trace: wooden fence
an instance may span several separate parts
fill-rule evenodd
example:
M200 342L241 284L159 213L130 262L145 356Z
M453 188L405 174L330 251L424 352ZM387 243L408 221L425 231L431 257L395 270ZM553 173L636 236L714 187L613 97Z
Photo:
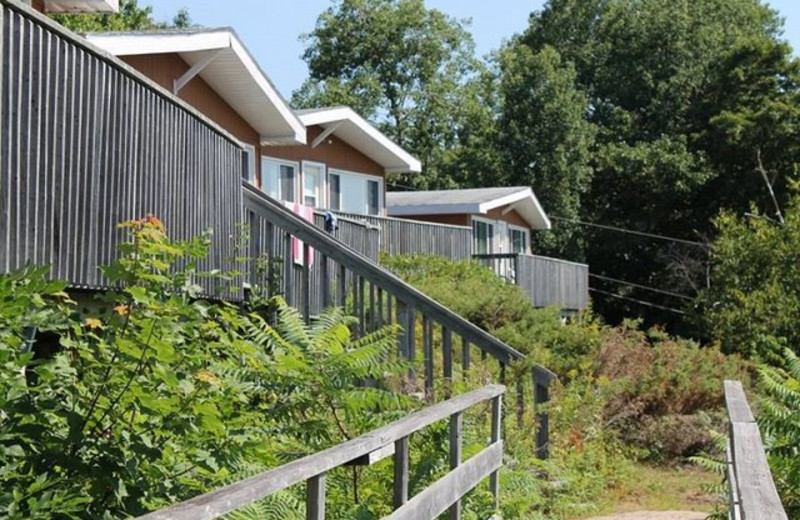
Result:
M534 306L542 307L557 305L565 310L576 311L585 308L588 302L588 265L545 257L533 255L508 253L509 254L495 254L473 255L476 260L493 269L497 274L518 285L526 292Z
M271 262L266 270L259 271L254 262L250 271L251 280L263 287L269 286L261 280L280 278L280 293L298 299L289 303L300 309L308 321L312 317L314 305L325 307L335 304L346 307L351 314L359 318L359 333L363 334L390 323L398 324L402 330L398 346L399 353L415 364L420 345L422 357L421 374L412 374L415 380L421 379L425 393L432 399L434 390L434 330L438 327L442 351L442 377L447 388L454 377L454 336L461 336L461 369L463 374L470 370L473 349L495 359L499 364L503 383L506 366L513 361L522 360L525 356L416 289L354 249L349 247L319 228L289 212L281 204L246 182L242 184L246 216L251 232L251 257L282 258L278 263ZM549 399L548 388L556 376L542 367L534 366L530 373L531 379L524 377L517 380L517 410L520 418L525 406L526 394L535 404L543 404ZM309 258L311 249L315 250L314 257L318 272L314 275L313 267L303 263L299 277L287 273L296 269L292 253L294 240L302 240L303 258ZM540 456L546 457L548 450L548 422L546 413L540 408L537 412L537 449ZM421 346L417 341L417 324L420 324ZM320 283L312 283L312 276L318 276Z
M338 467L351 464L371 464L387 456L393 456L394 464L393 499L394 512L383 520L433 520L448 510L450 519L460 519L461 498L486 478L490 478L490 489L494 496L496 510L498 505L499 480L498 475L502 465L503 445L501 438L501 404L505 386L490 385L481 389L464 394L413 413L393 423L331 448L156 512L141 516L138 520L211 520L241 508L291 486L306 482L306 519L311 520L325 519L326 473ZM413 434L443 419L449 419L449 473L413 497L409 497L409 438ZM462 415L465 410L486 401L491 401L491 435L489 446L466 461L462 461Z
M471 227L426 222L390 217L357 215L353 214L337 213L350 219L366 222L380 230L380 250L391 255L434 255L456 260L469 259L471 254L472 232Z
M213 228L211 254L198 268L226 270L230 268L231 241L241 214L241 189L242 150L239 142L188 105L110 55L100 51L46 17L14 0L0 0L0 172L0 271L5 272L30 264L50 264L52 277L69 281L73 286L98 288L107 284L97 267L112 262L125 235L116 227L119 222L154 214L165 223L172 238L189 238ZM206 281L206 291L213 294L217 289Z
M770 471L758 426L751 411L740 381L724 381L726 403L730 425L729 432L729 443L727 451L727 473L729 488L729 519L734 520L789 520L782 505Z

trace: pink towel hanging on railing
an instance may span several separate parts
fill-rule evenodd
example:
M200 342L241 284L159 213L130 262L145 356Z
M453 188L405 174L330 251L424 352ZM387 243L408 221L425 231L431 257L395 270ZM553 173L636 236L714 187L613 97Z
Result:
M285 203L293 212L313 225L314 224L315 212L313 207L303 205L299 203ZM303 250L303 242L296 237L292 237L293 258L295 263L300 265L304 265ZM314 252L313 248L309 247L309 251L308 266L311 267L314 262Z

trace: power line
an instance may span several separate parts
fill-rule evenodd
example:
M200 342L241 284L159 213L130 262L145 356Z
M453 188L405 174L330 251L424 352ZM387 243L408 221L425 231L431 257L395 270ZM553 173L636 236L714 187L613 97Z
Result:
M645 306L671 312L682 315L686 315L686 312L673 308L656 304L654 303L625 296L590 287L589 291L618 299L629 301Z
M622 280L601 275L590 273L589 277L624 285L626 285L637 288L682 299L690 301L694 299L693 297L686 295L669 291Z
M700 247L706 248L709 246L704 243L656 234L626 229L614 226L599 224L561 217L555 216L551 216L548 218L555 220L559 220L567 222L592 227L625 233L649 238L685 244Z

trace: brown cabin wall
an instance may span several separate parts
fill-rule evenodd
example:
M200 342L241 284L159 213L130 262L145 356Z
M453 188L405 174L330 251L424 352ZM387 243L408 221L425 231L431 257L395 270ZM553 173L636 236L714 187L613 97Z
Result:
M258 152L260 145L259 134L200 77L195 77L179 91L178 96L196 108L202 113L224 128L244 143L252 145ZM178 54L172 53L165 54L121 56L122 60L169 91L173 91L174 81L191 68ZM260 180L260 161L256 161L256 178Z
M255 147L258 155L300 162L305 160L323 163L329 168L339 169L352 172L385 177L384 168L359 151L335 136L330 136L317 147L312 148L311 144L324 130L316 125L307 129L307 145L294 145L260 146L260 135L200 77L196 77L181 89L178 95L231 133L243 142ZM189 70L190 66L176 53L164 53L166 54L123 56L123 60L168 90L172 90L174 80ZM256 159L256 181L260 185L261 161Z
M528 223L516 210L512 210L503 215L503 211L509 206L505 206L488 211L487 215L475 215L494 220L504 221L510 224L528 229L531 227Z
M515 210L510 211L503 215L503 210L508 206L504 206L490 211L486 214L478 214L474 215L468 214L439 214L417 215L399 216L402 218L437 223L467 226L471 226L473 216L486 219L504 221L513 225L525 228L530 229L529 225L521 215Z
M296 161L308 160L326 164L330 168L352 172L384 177L386 172L382 166L337 137L331 135L316 147L312 149L312 143L324 130L319 126L312 126L307 129L307 144L299 146L265 146L262 150L263 155L287 160Z

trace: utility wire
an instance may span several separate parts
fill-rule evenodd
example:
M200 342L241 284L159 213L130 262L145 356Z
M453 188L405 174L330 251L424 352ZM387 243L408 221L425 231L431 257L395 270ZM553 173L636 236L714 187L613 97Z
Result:
M675 313L681 315L686 315L687 313L681 310L665 306L660 305L650 302L621 295L590 287L588 291L614 298L633 302L641 305Z
M619 284L626 285L644 290L679 298L690 301L694 299L693 297L686 295L652 287L618 279L591 273L588 276L593 278Z
M555 216L551 216L548 218L581 225L620 232L644 237L673 242L700 247L706 248L709 246L704 243L656 234L626 229L614 226L599 224L573 219Z

